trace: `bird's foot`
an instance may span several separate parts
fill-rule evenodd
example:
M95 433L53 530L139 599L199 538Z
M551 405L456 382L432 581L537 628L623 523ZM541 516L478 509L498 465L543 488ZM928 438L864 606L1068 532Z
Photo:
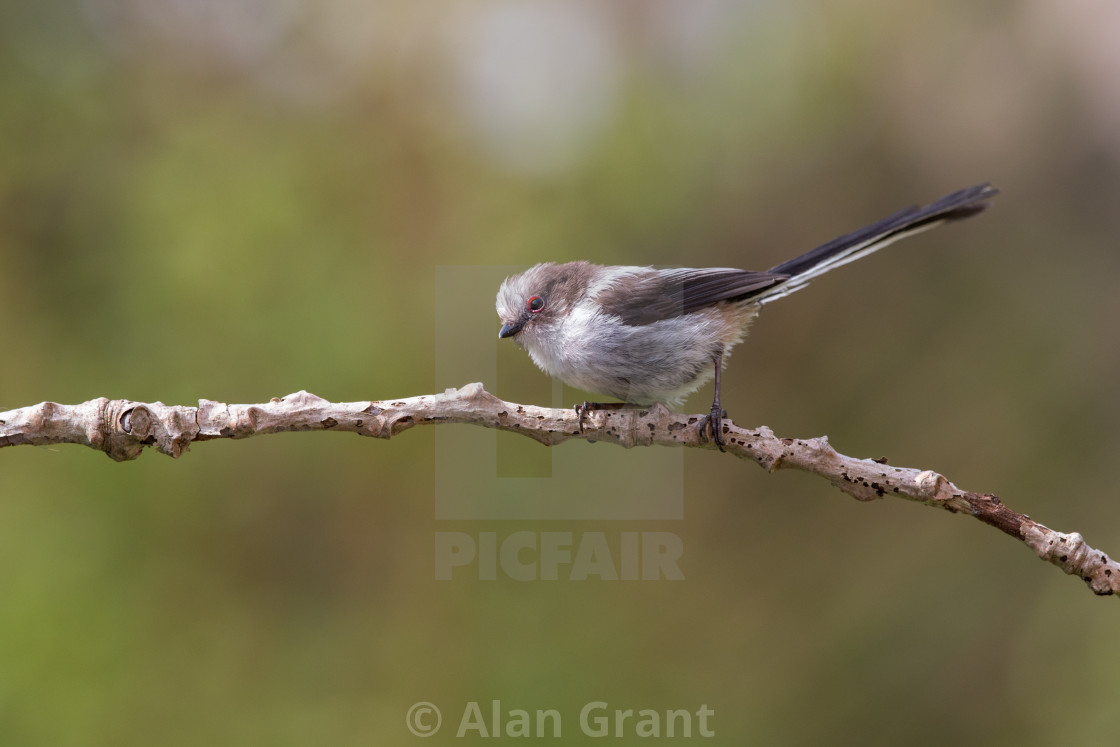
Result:
M587 413L592 407L592 403L585 401L581 404L577 403L574 407L580 433L584 433L584 423Z
M701 440L710 438L711 442L715 443L721 452L725 451L723 447L724 443L722 435L722 419L727 417L727 412L717 404L715 404L708 415L704 416L699 422L697 426L697 431Z

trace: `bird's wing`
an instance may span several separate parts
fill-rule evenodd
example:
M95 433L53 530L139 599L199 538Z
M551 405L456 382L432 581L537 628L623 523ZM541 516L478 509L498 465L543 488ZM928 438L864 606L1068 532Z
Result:
M688 268L666 269L642 268L621 276L599 292L595 299L605 312L619 317L626 324L634 326L648 324L686 314L725 301L734 301L754 295L787 279L788 275L727 268Z
M967 218L985 210L998 191L986 183L948 195L925 207L911 207L861 229L837 238L813 250L761 273L729 268L692 269L616 268L621 271L596 294L595 299L606 312L617 316L630 325L644 325L692 312L722 302L754 298L759 305L782 297L802 288L812 279L832 269L865 256L902 238L946 222Z

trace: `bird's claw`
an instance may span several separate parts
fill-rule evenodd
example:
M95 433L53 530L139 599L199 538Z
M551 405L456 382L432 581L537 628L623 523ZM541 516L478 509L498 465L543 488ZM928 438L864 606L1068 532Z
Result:
M722 419L728 416L726 411L717 405L712 408L711 412L700 420L697 427L699 437L702 439L709 438L709 431L711 442L715 443L720 451L724 452L724 442L722 436Z
M573 407L576 415L580 434L585 432L584 424L587 413L591 408L590 402L585 401L581 404L577 404Z

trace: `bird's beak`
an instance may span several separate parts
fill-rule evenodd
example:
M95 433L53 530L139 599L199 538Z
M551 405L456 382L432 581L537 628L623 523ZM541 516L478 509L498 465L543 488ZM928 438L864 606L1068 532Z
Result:
M515 322L513 323L507 323L502 326L499 332L499 339L510 337L518 333L522 329L524 322Z

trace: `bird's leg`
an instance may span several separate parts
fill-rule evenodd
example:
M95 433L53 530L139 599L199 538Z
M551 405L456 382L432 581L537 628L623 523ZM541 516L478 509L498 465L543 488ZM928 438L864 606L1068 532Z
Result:
M580 433L584 433L584 423L587 413L593 410L610 410L631 409L641 407L639 405L623 402L600 403L584 401L583 403L574 405L574 410L577 415Z
M722 409L720 396L721 382L722 350L713 355L715 377L714 382L715 389L714 400L709 414L701 419L697 427L699 435L703 438L706 429L711 428L711 439L723 453L723 442L721 430L722 426L722 418L726 416L726 411Z

